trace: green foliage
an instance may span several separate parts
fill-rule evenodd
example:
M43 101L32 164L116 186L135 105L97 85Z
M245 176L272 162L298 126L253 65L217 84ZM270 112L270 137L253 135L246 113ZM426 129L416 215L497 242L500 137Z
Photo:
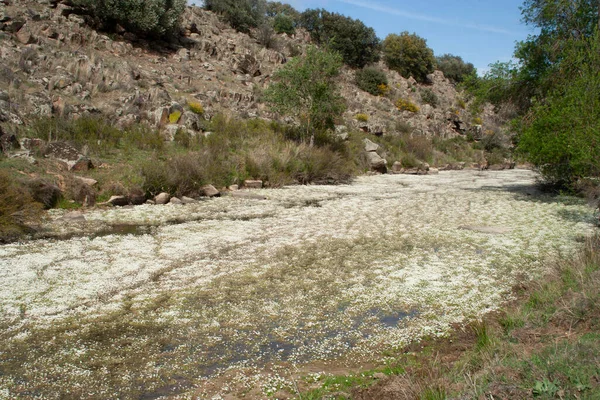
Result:
M243 121L230 119L218 114L212 119L210 129L214 133L206 138L202 137L195 143L191 141L186 144L184 136L175 139L190 151L176 153L169 157L162 156L152 157L143 164L141 169L144 180L143 190L151 196L163 191L178 195L197 196L202 186L209 183L218 187L227 186L250 178L261 179L273 186L296 183L324 183L347 182L355 172L353 162L343 145L337 149L327 145L319 146L311 146L288 139L284 130L276 126L270 126L260 120Z
M372 28L365 26L363 22L336 13L332 13L322 9L308 9L300 16L300 23L310 34L312 39L316 44L323 45L327 45L332 50L340 53L345 64L355 68L362 68L367 64L379 61L379 47L380 41Z
M32 121L26 132L29 137L39 138L48 141L68 141L79 147L87 146L91 152L100 155L107 154L119 148L125 148L132 147L147 150L161 150L164 146L164 141L158 132L143 125L134 125L124 130L118 129L105 119L89 116L83 116L78 119L50 118L40 118Z
M443 75L455 84L463 82L467 76L476 75L476 70L473 64L464 62L461 57L450 54L444 54L444 55L436 57L436 67L445 74Z
M294 58L274 74L274 81L265 93L265 97L275 111L284 114L289 114L299 116L306 130L305 141L309 137L314 138L314 130L321 130L333 128L334 121L344 110L344 99L339 95L335 80L339 74L342 63L341 56L337 53L321 50L311 45L307 50L306 56Z
M439 100L438 96L429 88L425 88L420 90L421 99L422 103L431 105L431 106L435 108L439 105Z
M389 68L396 71L406 78L411 76L419 82L425 82L427 75L434 71L435 59L433 52L427 45L426 40L414 34L409 34L408 32L404 32L399 35L395 34L389 34L383 42L383 48L384 60Z
M169 116L169 122L170 124L174 124L178 123L180 119L182 114L181 111L173 111Z
M179 28L181 16L185 10L186 0L73 0L74 4L85 9L88 14L97 19L104 29L113 30L118 23L127 30L138 34L159 37L169 34L175 34Z
M519 139L518 148L529 160L535 164L549 181L562 184L571 185L578 179L589 176L598 176L600 172L600 102L600 77L598 73L600 66L600 47L599 40L597 36L588 39L572 42L564 56L568 63L578 66L579 72L562 81L545 99L534 104L524 126L523 132Z
M360 89L369 93L376 96L382 95L382 84L387 88L388 82L387 77L385 73L379 69L372 67L366 67L362 69L355 72L355 81L357 85Z
M235 29L241 32L249 32L251 28L257 27L263 22L267 8L267 4L265 0L204 0L204 8L222 15L225 20Z
M290 16L285 14L278 14L274 17L273 26L276 33L280 34L285 33L292 36L295 32L295 23L294 19Z
M395 104L398 110L403 111L409 111L415 113L419 112L419 107L413 103L409 100L405 99L398 99Z

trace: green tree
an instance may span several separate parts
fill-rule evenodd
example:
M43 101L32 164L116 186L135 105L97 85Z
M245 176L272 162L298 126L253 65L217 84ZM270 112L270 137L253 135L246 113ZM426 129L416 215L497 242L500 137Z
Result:
M379 50L380 41L373 29L366 26L359 20L355 20L337 13L332 13L322 9L308 9L300 16L300 23L310 34L313 41L317 44L323 44L328 45L331 50L339 52L342 56L344 63L355 68L361 68L370 63L378 62L379 58Z
M411 76L419 82L425 82L427 75L434 71L435 61L434 53L427 45L426 40L415 34L411 34L404 32L399 35L395 34L389 34L383 42L383 49L384 59L389 68L396 71L406 78Z
M467 63L459 56L448 54L444 54L444 55L436 57L436 68L443 72L445 77L456 84L463 82L466 77L476 74L476 69L472 63Z
M304 140L310 139L311 145L314 140L315 130L322 130L333 127L335 118L339 116L345 109L343 98L339 94L335 79L339 75L342 64L342 58L338 53L319 49L313 46L309 46L306 55L294 58L274 74L274 80L265 93L265 98L271 105L274 111L283 114L298 116L305 128Z
M221 14L226 21L235 29L241 32L249 32L251 28L258 27L264 20L267 8L267 4L265 0L204 0L204 8L210 11Z
M82 8L96 20L105 30L114 30L117 24L134 33L156 37L177 33L180 23L181 16L186 7L186 0L73 0L74 5Z
M561 80L549 93L547 97L535 103L525 119L523 131L519 139L518 149L533 163L538 167L547 180L568 186L583 177L600 175L600 73L600 42L597 35L581 40L573 40L565 46L563 68L570 71L568 79Z

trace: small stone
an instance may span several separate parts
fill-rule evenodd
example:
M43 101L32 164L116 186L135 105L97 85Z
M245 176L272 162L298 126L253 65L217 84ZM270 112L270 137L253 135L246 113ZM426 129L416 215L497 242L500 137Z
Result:
M402 173L404 169L401 163L402 162L397 161L393 163L392 167L392 171L395 173Z
M179 205L183 204L182 200L176 197L172 197L169 202L169 204Z
M263 182L260 180L245 180L244 183L244 187L251 189L261 189L263 186Z
M196 203L199 201L195 199L189 197L183 196L181 199L182 203L185 204L191 204Z
M163 205L168 203L170 199L170 195L168 193L162 192L164 193L161 193L154 198L155 204Z
M439 174L439 169L435 168L429 168L428 173L429 174L434 175Z
M73 177L77 180L78 180L91 187L96 185L98 182L95 180L91 178L82 177L78 176Z
M202 186L201 190L204 196L209 197L216 197L220 196L220 192L212 185L207 185L203 187Z
M62 217L59 219L68 222L82 222L86 221L86 219L82 212L78 211L74 211L66 214Z
M386 379L387 377L388 376L383 373L379 372L373 374L373 378L380 380Z
M236 184L235 185L231 185L227 188L231 191L235 191L239 190L239 186Z
M153 200L149 199L147 200L146 200L145 204L150 205L154 205L157 203Z

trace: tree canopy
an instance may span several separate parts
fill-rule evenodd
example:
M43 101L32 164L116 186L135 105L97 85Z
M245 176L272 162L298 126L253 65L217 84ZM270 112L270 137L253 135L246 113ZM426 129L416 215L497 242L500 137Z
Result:
M322 9L307 9L300 17L300 25L306 29L310 34L313 41L319 45L327 45L331 50L339 52L343 59L344 63L352 67L361 68L370 63L379 61L380 40L376 35L373 28L368 27L361 21Z
M383 48L384 60L389 68L396 71L406 78L411 77L420 82L425 82L427 75L434 71L435 61L433 50L428 47L425 40L417 35L404 31L400 35L394 34L388 35L383 42Z
M338 53L319 49L313 46L309 46L305 55L294 58L281 69L274 74L274 82L270 85L265 94L266 99L271 105L273 110L282 114L299 115L305 128L306 134L303 140L313 140L315 131L333 127L335 118L341 114L345 107L343 99L339 94L335 79L339 75L342 64L342 58Z

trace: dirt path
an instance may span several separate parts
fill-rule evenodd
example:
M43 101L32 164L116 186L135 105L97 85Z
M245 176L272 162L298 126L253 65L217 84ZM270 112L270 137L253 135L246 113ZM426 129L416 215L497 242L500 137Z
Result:
M303 186L259 191L267 200L222 198L186 206L150 206L89 212L83 226L65 225L59 229L75 231L109 223L155 226L134 235L110 235L30 242L0 246L0 306L4 345L0 367L15 372L0 375L0 396L34 389L48 398L69 397L65 391L89 398L116 395L122 398L150 398L179 393L195 393L203 398L230 392L260 398L287 388L293 392L293 383L287 378L296 364L341 359L348 363L379 361L383 350L401 346L419 337L445 334L450 325L495 309L517 279L532 279L544 269L539 260L577 248L577 239L591 231L594 220L593 211L577 199L544 197L534 189L535 173L523 170L495 172L447 172L432 176L391 175L359 178L352 186ZM111 372L111 379L97 379L102 370ZM35 367L26 363L35 356ZM17 383L13 374L23 377Z

